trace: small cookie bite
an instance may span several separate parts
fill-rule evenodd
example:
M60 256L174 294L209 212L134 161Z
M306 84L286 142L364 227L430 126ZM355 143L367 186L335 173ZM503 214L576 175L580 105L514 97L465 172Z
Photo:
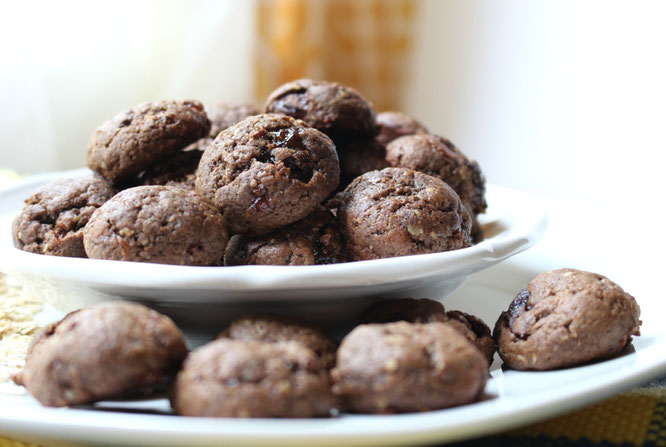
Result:
M182 187L156 185L135 187L122 191L101 207L93 215L84 229L84 246L89 258L115 260L185 265L217 265L221 263L228 239L225 220L214 205L200 195L191 190Z
M287 116L268 114L252 116L224 130L204 152L196 174L196 189L216 204L226 218L232 233L264 234L304 218L338 186L340 173L338 157L333 142L324 134L300 121Z
M98 176L89 176L81 178L57 180L41 187L25 201L25 206L13 222L12 229L14 246L25 251L40 254L73 257L86 257L83 242L83 230L94 211L115 195L116 191L110 183Z
M390 142L402 136L416 134L425 134L429 132L424 125L412 117L400 112L394 111L386 111L377 114L376 121L379 132L376 138L378 142L385 146Z
M233 340L221 338L199 348L190 353L176 379L171 396L172 406L178 414L188 416L223 417L241 417L300 418L328 416L334 405L327 371L312 351L298 343L268 343L256 341Z
M179 151L169 155L161 161L151 166L141 173L139 175L133 186L160 185L195 187L195 176L202 154L200 150L189 150L187 151Z
M238 234L231 237L225 252L225 265L318 265L345 262L346 258L344 254L342 239L338 228L336 216L329 210L322 206L318 205L313 212L303 219L287 226L273 231L265 235L254 236Z
M223 102L205 105L205 110L211 123L211 127L208 135L202 138L188 147L187 150L196 150L203 151L217 136L221 131L242 120L249 116L260 114L261 112L256 106L248 104L231 104Z
M572 366L616 355L631 342L631 337L640 335L640 309L634 298L609 279L598 274L565 268L540 274L528 283L527 288L522 290L511 303L508 310L500 315L493 332L500 356L508 367L521 370L546 370Z
M471 214L475 215L485 212L486 206L485 195L485 180L477 162L471 161L448 140L440 136L424 134L416 134L401 137L394 140L387 145L387 151L386 160L391 166L396 167L410 168L441 179L454 189Z
M376 134L375 113L371 103L355 90L335 82L319 81L308 79L300 79L285 84L279 87L269 95L265 108L266 113L276 113L290 116L305 121L308 125L317 129L332 137L340 135L350 137L372 136Z
M168 155L194 142L207 135L211 125L200 102L190 101L162 101L142 104L119 114L96 129L89 142L86 155L86 165L116 185L120 185Z
M341 190L343 185L346 186L357 177L369 171L380 170L390 166L385 160L386 154L386 150L383 145L373 138L365 138L363 139L337 139L336 146L340 162L341 174Z
M139 304L115 301L101 304L70 313L61 320L48 326L37 335L28 351L23 370L12 377L15 383L24 386L42 405L55 407L86 404L106 399L149 394L157 390L165 389L178 370L187 353L187 347L182 333L169 318Z
M387 168L380 171L371 171L357 178L343 191L337 195L331 205L336 207L341 230L350 260L364 260L417 254L441 252L470 246L470 217L454 190L440 179L410 169L398 168Z
M235 319L218 337L238 340L253 341L259 341L271 343L288 342L296 342L312 350L321 361L325 368L329 369L334 366L337 346L323 331L313 324L299 319L283 317L267 314L249 314Z
M475 316L461 311L446 311L442 303L426 298L421 299L404 298L384 300L373 304L366 309L361 316L361 322L366 323L385 323L403 321L414 323L423 323L440 322L448 324L462 334L482 352L490 364L492 362L495 351L495 346L490 329L482 320Z
M346 410L358 413L392 413L425 411L461 405L476 401L484 390L487 379L488 363L479 350L455 329L443 323L414 324L402 321L395 323L362 325L357 327L344 338L338 351L336 367L332 370L333 394L339 399Z

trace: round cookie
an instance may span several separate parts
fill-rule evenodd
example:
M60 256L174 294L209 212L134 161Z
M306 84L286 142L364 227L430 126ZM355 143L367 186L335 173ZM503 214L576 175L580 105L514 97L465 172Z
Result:
M106 203L95 212L84 229L84 246L89 258L99 259L132 261L184 265L220 265L228 239L224 218L213 204L200 195L189 189L172 186L139 186L122 191Z
M133 186L162 185L195 187L195 176L202 154L200 150L189 150L185 151L178 151L169 155L164 159L148 168L140 174Z
M380 171L371 171L355 179L343 192L339 193L330 205L339 207L337 213L349 258L353 260L362 260L447 251L470 246L470 217L454 190L441 180L410 169L398 168L387 168Z
M416 170L441 179L454 189L471 214L476 215L484 212L486 208L485 193L485 180L479 166L475 161L471 161L448 140L440 136L424 134L415 134L401 137L394 140L387 145L386 161L392 166L408 168Z
M386 111L377 114L376 121L379 132L376 138L378 142L385 146L390 142L402 136L416 134L424 134L429 132L424 125L412 117L400 112L394 111Z
M269 95L265 108L266 112L288 115L304 121L309 125L333 137L342 135L348 137L372 136L376 134L375 113L371 103L355 90L337 83L307 79L300 79L282 85Z
M82 178L57 180L41 187L25 201L25 206L13 222L12 229L14 245L21 250L41 254L74 257L86 257L83 242L83 229L94 211L115 195L116 191L109 182L97 176L88 176Z
M343 242L337 224L336 217L327 209L322 206L317 206L313 212L303 219L287 226L273 231L265 235L253 236L238 234L231 238L225 252L225 265L316 265L338 263L346 260L343 250Z
M108 302L70 313L64 319L48 326L37 335L29 349L23 370L12 378L18 385L22 385L43 405L56 407L91 403L110 398L144 394L164 388L176 373L187 353L187 349L183 335L169 318L139 304L126 302Z
M161 101L150 103L144 103L119 114L96 129L89 142L86 155L86 165L118 186L176 150L181 149L207 135L211 125L201 104L196 101Z
M235 319L218 337L238 340L253 341L259 341L271 343L286 342L296 342L312 350L321 361L325 368L329 369L334 366L337 346L332 340L317 327L300 319L282 317L268 314L250 314Z
M490 364L494 358L495 346L490 329L482 320L475 316L459 311L445 311L444 307L440 302L425 298L421 299L404 298L402 299L392 299L380 301L371 305L363 313L360 320L364 323L385 323L403 321L414 323L423 323L440 322L448 324L462 334L482 352Z
M333 142L324 134L315 129L306 126L304 122L283 115L267 114L250 117L224 130L204 152L196 176L196 189L217 205L226 218L232 233L264 234L301 219L307 215L335 189L339 182L339 163Z
M363 139L337 139L336 146L340 162L341 174L341 185L346 186L357 177L369 171L380 170L390 166L385 160L386 152L385 147L374 138L365 138Z
M426 411L470 403L476 400L484 390L487 379L488 364L481 352L456 330L443 323L436 322L425 324L398 322L396 323L362 325L357 327L344 338L338 351L336 367L331 372L334 395L340 399L345 409L359 413L386 413Z
M176 412L180 415L214 417L286 417L299 418L328 416L334 405L327 371L312 351L297 343L269 343L254 341L233 340L221 338L190 352L174 384L171 401Z
M615 355L631 342L631 337L640 335L640 309L634 298L604 276L587 272L566 268L539 274L515 298L507 311L502 313L497 322L493 333L500 355L508 367L523 370L546 370L571 366Z

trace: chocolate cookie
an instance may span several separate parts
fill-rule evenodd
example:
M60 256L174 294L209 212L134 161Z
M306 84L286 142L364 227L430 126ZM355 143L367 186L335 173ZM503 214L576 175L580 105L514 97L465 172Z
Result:
M484 390L487 379L488 363L480 351L458 332L446 324L437 322L425 324L399 322L395 323L362 325L357 327L344 338L338 351L336 367L332 370L333 392L347 410L360 413L390 413L432 410L470 403L476 400Z
M12 229L14 245L21 250L41 254L74 257L86 257L83 242L83 229L95 210L117 193L109 182L96 175L81 178L57 180L41 187L25 201L25 206L19 215L15 218Z
M571 269L560 269L538 275L515 298L507 311L502 313L497 322L493 333L500 355L508 367L524 370L545 370L571 366L615 355L631 342L631 337L640 335L640 309L634 298L625 292L617 285L602 275Z
M63 406L85 404L107 399L148 393L165 387L178 370L187 353L187 348L182 333L169 318L136 303L122 302L108 302L68 314L64 319L48 326L37 335L29 349L23 370L12 378L17 384L25 386L32 396L45 406Z
M317 130L306 126L304 122L285 116L270 114L250 117L224 130L204 152L197 172L196 189L213 201L225 216L232 233L264 234L305 217L337 187L339 180L339 163L333 142L325 135Z
M386 160L391 166L408 168L416 170L441 179L454 189L470 212L475 215L484 212L486 208L485 193L485 180L479 166L475 161L471 161L448 140L439 136L423 134L416 134L401 137L390 142L387 146Z
M428 299L420 299L404 298L398 299L383 300L373 304L364 311L361 317L362 323L385 323L403 321L414 323L423 323L440 322L448 324L462 334L482 352L490 364L492 362L495 351L495 346L490 329L482 320L475 316L459 311L445 311L444 307L440 302Z
M340 139L336 140L336 146L340 162L341 174L341 185L346 186L357 177L369 171L380 170L390 166L385 159L386 155L386 148L374 138L365 138L363 139Z
M287 115L303 120L309 125L333 137L341 135L349 137L372 136L376 134L375 113L371 103L364 98L355 90L337 83L307 79L300 79L282 85L269 95L265 109L267 113L275 113Z
M253 236L237 234L231 238L225 252L225 265L313 265L339 263L346 260L343 250L343 245L335 216L327 209L318 205L313 212L303 219L287 226L273 231L265 235Z
M214 341L191 352L177 377L172 395L172 404L177 414L189 416L224 417L289 417L296 418L328 416L334 405L327 371L312 351L297 343L269 343L254 341L231 340L222 338Z
M175 151L181 149L207 135L211 125L201 104L196 101L160 101L152 103L145 103L121 113L95 130L89 142L86 157L86 165L118 186Z
M425 126L415 119L403 113L395 111L385 111L377 114L376 119L379 132L376 138L378 142L385 146L390 142L402 136L416 134L426 134L428 132Z
M292 341L300 344L312 350L318 356L326 370L331 368L335 365L336 344L316 326L302 320L267 314L249 314L236 319L217 337L249 341L259 341L271 343L286 342Z
M122 191L106 203L95 212L84 229L84 246L89 258L185 265L220 265L228 239L224 218L212 203L193 191L183 188L171 186L140 186Z
M195 176L202 153L200 150L189 150L185 151L179 151L169 155L161 161L151 166L141 173L132 186L161 185L195 187Z
M253 105L245 104L236 105L222 102L206 105L205 110L211 123L211 127L208 135L189 146L188 150L205 150L221 131L242 120L249 116L260 114L261 112L258 108Z
M350 260L362 260L447 251L470 246L470 217L454 190L440 179L409 169L399 168L387 168L380 171L371 171L357 178L342 192L337 195L331 206L338 206L337 213Z

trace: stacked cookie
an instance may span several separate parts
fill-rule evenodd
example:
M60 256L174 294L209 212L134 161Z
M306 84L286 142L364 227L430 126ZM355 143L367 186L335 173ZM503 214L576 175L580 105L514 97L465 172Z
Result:
M444 138L429 134L423 125L399 112L375 113L371 104L353 89L331 82L300 80L283 85L268 97L264 114L252 106L217 104L205 107L197 101L164 101L143 104L121 113L97 128L90 139L85 162L96 175L85 179L65 180L42 188L26 201L26 206L14 223L14 239L16 247L36 253L104 259L191 265L279 264L284 265L323 264L445 251L468 247L480 233L475 216L485 211L484 180L479 168Z

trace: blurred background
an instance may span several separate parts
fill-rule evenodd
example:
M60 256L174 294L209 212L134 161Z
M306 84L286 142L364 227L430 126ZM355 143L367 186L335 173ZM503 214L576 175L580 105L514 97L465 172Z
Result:
M666 1L581 1L379 0L129 1L99 2L66 0L13 2L0 0L0 105L0 167L24 174L83 167L86 144L95 127L120 111L142 102L170 98L262 104L267 94L283 82L304 76L341 82L355 87L375 104L377 111L399 109L421 120L433 132L446 136L470 157L478 161L490 182L537 193L591 200L640 212L658 207L663 191L661 162L666 145ZM633 213L622 210L618 218L629 220Z

